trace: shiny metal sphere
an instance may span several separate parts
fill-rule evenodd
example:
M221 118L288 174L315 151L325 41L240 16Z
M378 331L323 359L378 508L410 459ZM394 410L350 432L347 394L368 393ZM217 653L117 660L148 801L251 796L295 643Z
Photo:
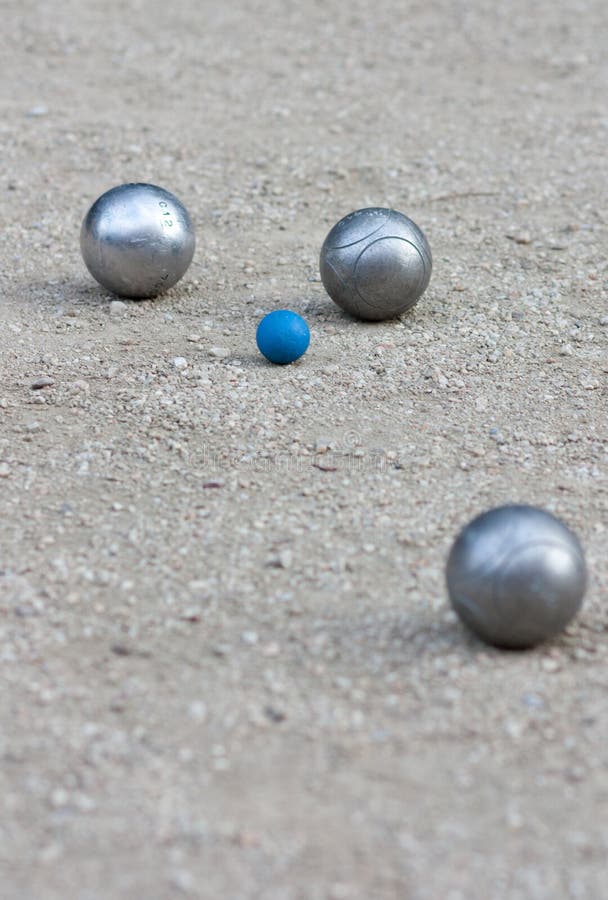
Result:
M381 320L393 318L414 306L427 287L431 276L432 260L430 247L422 230L410 219L396 210L375 207L357 210L340 220L331 230L324 241L320 255L320 272L322 281L329 295L336 304L355 317L367 320Z
M170 288L184 275L193 257L195 245L194 227L184 206L173 194L157 186L141 183L118 185L98 198L85 216L81 230L80 240L83 259L90 273L101 285L120 296L137 299L154 297Z
M577 538L562 522L546 511L523 505L511 505L493 509L477 517L463 529L452 547L447 564L447 585L451 604L463 622L487 643L506 648L521 649L533 646L561 632L579 610L586 587L587 576L583 550Z

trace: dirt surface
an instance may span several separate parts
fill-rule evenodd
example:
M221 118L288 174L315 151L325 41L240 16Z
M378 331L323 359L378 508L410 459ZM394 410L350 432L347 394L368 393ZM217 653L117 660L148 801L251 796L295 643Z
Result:
M604 0L481 2L193 2L5 2L2 7L0 357L0 876L2 900L161 900L186 897L234 900L479 900L605 897L608 844L607 384L607 6ZM538 504L557 513L580 535L592 574L583 612L562 638L531 653L499 653L466 635L448 608L443 575L446 555L457 531L479 511L509 500ZM79 256L79 227L89 204L108 187L130 180L159 183L185 201L197 225L198 253L183 282L157 301L118 303L90 279ZM330 226L348 211L367 205L389 205L411 216L427 233L436 263L430 289L403 321L372 325L355 322L335 308L319 284L317 253ZM254 344L260 314L285 305L306 316L312 345L299 363L280 369L264 362Z

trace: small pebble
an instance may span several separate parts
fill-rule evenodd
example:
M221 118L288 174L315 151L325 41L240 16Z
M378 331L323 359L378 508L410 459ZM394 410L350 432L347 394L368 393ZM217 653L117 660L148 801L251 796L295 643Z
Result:
M30 385L30 390L40 390L46 387L54 385L54 380L47 376L43 376L33 381Z
M193 701L188 708L188 715L190 719L199 722L205 721L207 714L207 707L205 703L201 701Z
M270 556L267 564L269 567L286 569L291 567L293 560L293 555L291 550L287 549L284 549L279 552Z
M541 659L541 665L544 671L551 673L559 671L561 667L560 663L558 660L548 657Z
M542 697L538 694L534 692L528 692L522 695L522 703L527 707L531 709L540 709L544 707L545 703Z
M55 862L63 855L63 846L57 842L53 842L44 846L39 853L38 859L42 864L47 865Z
M197 890L197 882L193 875L188 871L184 869L176 869L169 875L169 881L171 888L179 893L186 895L194 895Z

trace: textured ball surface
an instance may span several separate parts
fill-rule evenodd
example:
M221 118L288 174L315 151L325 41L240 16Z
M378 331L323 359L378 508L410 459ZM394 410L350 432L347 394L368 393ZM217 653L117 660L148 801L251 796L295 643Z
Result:
M310 333L306 321L299 315L289 310L276 310L266 315L259 323L256 334L256 339L259 350L270 362L277 364L288 364L300 358L308 348L310 340Z
M560 633L580 609L586 586L587 576L583 550L577 538L562 522L546 511L523 505L513 505L493 509L477 517L462 530L450 551L446 573L449 596L453 607L463 622L487 643L506 648L521 649L533 646Z
M104 287L120 296L135 299L154 297L170 288L184 275L193 257L195 245L194 228L188 213L182 203L171 193L155 185L136 183L120 185L108 191L98 198L87 213L82 224L80 240L83 259L91 275Z
M355 317L367 320L382 320L395 317L414 306L427 287L431 276L432 258L429 244L421 229L410 219L401 213L390 209L373 207L358 210L341 219L331 230L324 241L320 255L320 273L325 289L337 305Z

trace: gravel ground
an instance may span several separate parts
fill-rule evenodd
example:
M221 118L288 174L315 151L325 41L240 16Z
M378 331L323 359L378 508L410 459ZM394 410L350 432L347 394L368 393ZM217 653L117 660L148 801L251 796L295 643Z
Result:
M2 900L161 900L185 897L236 900L524 900L605 897L608 844L607 591L608 433L606 6L605 0L378 2L239 0L233 3L4 0L0 188L5 206L2 228L0 382L0 875ZM529 653L503 653L487 648L465 633L447 607L443 572L447 551L459 528L482 509L508 501L538 503L564 518L585 544L592 579L582 614L561 639ZM184 282L154 302L118 302L90 280L79 255L78 232L84 211L103 190L129 179L155 182L177 193L197 222L198 252ZM356 323L332 305L318 280L317 253L328 228L348 211L366 205L390 205L417 220L432 244L435 266L430 288L416 309L400 322ZM261 314L286 305L307 317L312 347L293 367L274 368L257 354L253 335Z

